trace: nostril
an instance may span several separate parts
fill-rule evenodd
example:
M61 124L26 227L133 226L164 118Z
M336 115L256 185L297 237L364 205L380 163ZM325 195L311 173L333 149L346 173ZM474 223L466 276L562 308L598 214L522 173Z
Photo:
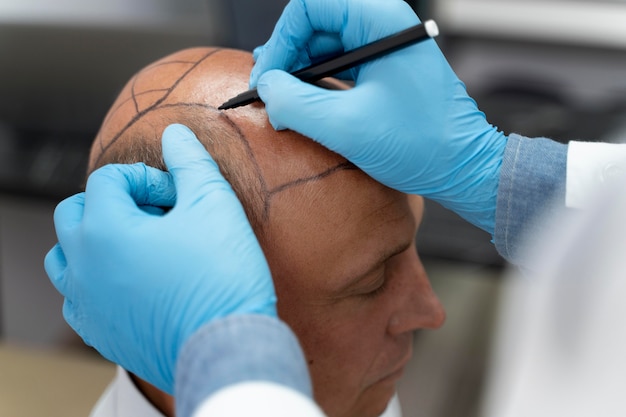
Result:
M435 300L431 303L428 303L428 307L415 309L412 311L398 312L391 317L388 322L388 333L392 335L397 335L408 332L412 332L419 329L438 329L444 324L446 317L446 313L439 300Z

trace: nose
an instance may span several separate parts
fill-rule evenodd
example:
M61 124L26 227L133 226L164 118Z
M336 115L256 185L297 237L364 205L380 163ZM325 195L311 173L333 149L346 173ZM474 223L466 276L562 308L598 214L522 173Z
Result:
M401 267L394 271L397 275L394 278L394 297L396 301L395 308L390 316L388 324L388 333L393 336L419 329L437 329L443 325L446 315L444 308L432 288L427 275L415 250L407 252L407 258Z

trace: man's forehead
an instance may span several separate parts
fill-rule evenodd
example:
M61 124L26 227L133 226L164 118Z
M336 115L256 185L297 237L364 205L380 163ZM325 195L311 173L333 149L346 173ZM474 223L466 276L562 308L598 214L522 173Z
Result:
M328 280L327 287L339 288L349 280L362 274L380 257L398 247L411 244L415 233L415 221L405 195L387 188L373 180L360 171L345 171L341 174L330 177L325 181L276 196L269 221L272 239L272 252L270 256L274 258L281 257L280 264L287 269L303 261L306 267L299 272L310 273L309 269L318 269L305 259L321 263L316 280Z

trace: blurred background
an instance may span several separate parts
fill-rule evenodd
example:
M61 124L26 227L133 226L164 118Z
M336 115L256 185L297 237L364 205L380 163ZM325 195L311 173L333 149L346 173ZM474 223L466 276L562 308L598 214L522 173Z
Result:
M144 65L178 49L201 45L221 45L251 50L266 39L287 0L56 0L0 0L0 415L16 417L38 415L73 417L86 415L113 374L113 367L81 344L64 323L61 314L62 300L51 286L42 268L44 254L55 242L52 220L53 207L63 198L81 190L89 147L109 106L130 76ZM626 135L626 0L439 0L435 1L408 1L422 19L435 18L442 34L437 40L450 62L490 121L508 133L550 137L563 142L574 139L616 141ZM418 333L415 358L399 389L406 416L479 416L480 395L488 362L493 320L498 310L498 296L505 264L495 251L487 235L436 204L428 203L424 223L418 235L418 248L435 287L448 311L448 322L441 331Z

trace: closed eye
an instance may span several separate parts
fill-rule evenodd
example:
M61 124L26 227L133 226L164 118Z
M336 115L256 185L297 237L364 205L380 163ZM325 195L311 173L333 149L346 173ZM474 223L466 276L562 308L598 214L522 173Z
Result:
M371 291L370 291L360 295L363 297L368 298L375 298L380 295L386 290L387 286L388 278L384 277L381 283L378 287Z

